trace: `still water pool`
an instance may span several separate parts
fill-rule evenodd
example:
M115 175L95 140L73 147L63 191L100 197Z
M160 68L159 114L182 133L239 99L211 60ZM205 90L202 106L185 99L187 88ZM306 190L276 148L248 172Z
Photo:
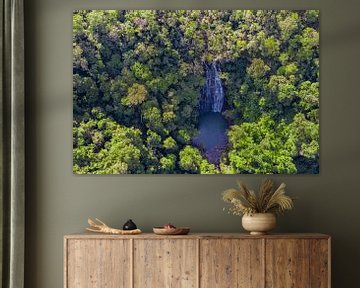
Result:
M211 163L218 164L220 159L221 154L225 148L227 144L227 139L226 130L228 125L225 119L221 113L215 112L208 112L202 114L199 119L198 131L199 131L198 135L194 137L193 142L195 145L201 149L206 157Z

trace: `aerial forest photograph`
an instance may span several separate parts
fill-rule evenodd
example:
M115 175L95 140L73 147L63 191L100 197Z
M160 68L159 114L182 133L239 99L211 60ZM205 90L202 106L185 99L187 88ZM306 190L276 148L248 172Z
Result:
M73 174L318 174L320 154L319 133L319 10L75 10L73 17Z

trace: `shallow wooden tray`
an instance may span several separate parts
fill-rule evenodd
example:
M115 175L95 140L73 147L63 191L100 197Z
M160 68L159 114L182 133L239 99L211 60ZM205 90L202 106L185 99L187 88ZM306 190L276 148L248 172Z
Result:
M154 233L158 235L185 235L189 233L190 229L189 227L185 227L169 228L158 227L154 227L153 230Z

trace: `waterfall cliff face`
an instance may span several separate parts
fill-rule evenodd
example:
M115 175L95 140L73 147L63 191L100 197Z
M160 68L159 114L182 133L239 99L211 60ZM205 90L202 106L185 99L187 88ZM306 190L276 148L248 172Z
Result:
M224 94L221 80L219 75L220 71L219 66L215 61L205 65L206 73L206 82L202 92L200 104L200 112L221 112L223 107L224 101Z

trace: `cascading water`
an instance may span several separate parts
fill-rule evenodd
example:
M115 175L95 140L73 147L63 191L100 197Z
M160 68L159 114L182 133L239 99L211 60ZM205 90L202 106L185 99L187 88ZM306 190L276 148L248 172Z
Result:
M200 103L200 114L198 128L199 133L192 139L193 144L200 149L209 162L219 166L220 163L220 159L223 152L226 148L228 141L226 133L227 124L225 119L221 113L224 105L224 93L221 79L219 75L220 71L219 65L215 61L205 65L206 82L201 92Z
M219 66L214 60L211 64L205 64L206 74L206 82L202 92L200 104L200 112L221 112L223 107L224 101L224 94L221 80L219 75L220 71Z

